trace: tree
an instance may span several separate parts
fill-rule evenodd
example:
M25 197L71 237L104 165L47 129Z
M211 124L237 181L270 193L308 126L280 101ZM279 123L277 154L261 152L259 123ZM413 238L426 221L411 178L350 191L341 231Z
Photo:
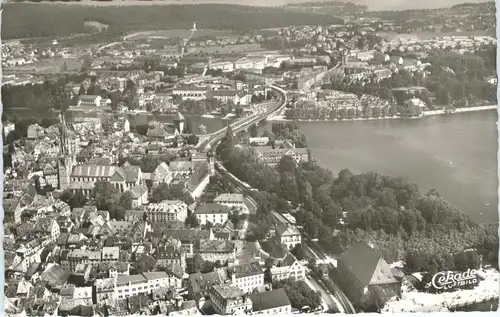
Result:
M240 219L240 215L239 210L233 210L229 217L229 218L234 225L236 229L237 225L238 226Z
M195 132L194 130L192 121L189 117L185 117L185 122L184 131L180 131L180 133L185 133L183 132L190 134L194 134Z
M302 244L297 244L292 248L291 252L299 261L304 259L306 258L306 254L303 248Z
M119 205L125 209L128 210L132 209L132 205L133 197L131 191L126 191L128 192L124 192L120 197L119 201Z
M199 226L199 222L196 216L192 213L190 213L186 219L185 223L186 225L187 226L191 228L197 228Z
M385 292L380 286L376 285L374 286L369 286L369 291L367 295L365 295L366 299L364 303L367 309L377 312L381 312L379 311L384 307L387 300L385 293Z
M158 186L153 192L152 198L152 202L160 202L164 200L172 200L176 199L176 195L175 195L172 187L166 183L162 181Z
M66 190L64 191L63 191L60 197L60 199L68 204L71 208L72 209L76 208L80 208L86 205L87 201L87 199L83 194L81 191L78 191L74 192L70 190Z
M256 124L252 124L254 125L251 125L250 130L250 136L253 138L258 137L258 128Z
M95 199L98 210L108 210L111 205L118 203L120 198L120 194L119 190L108 181L97 181L94 186L93 193L93 198Z
M186 265L187 263L187 270L188 274L191 274L201 272L203 265L205 261L203 259L200 254L196 253L193 257L189 258L188 259Z
M215 267L215 263L210 261L204 261L202 265L201 271L200 272L204 274L204 273L208 273L214 271Z
M137 274L149 272L153 270L157 262L155 258L149 255L141 255L141 256L137 258L134 262L134 267Z
M194 145L198 144L199 140L199 137L194 134L190 134L188 138L187 139L187 143L190 145Z
M212 229L214 225L213 224L212 222L208 221L203 225L202 224L202 229L204 230L208 230Z
M83 56L81 61L82 63L81 72L88 72L91 68L93 63L93 59L92 55L88 54L87 54Z

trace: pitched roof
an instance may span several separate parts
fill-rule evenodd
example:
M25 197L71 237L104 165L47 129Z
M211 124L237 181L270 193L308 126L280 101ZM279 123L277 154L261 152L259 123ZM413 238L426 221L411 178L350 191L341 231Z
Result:
M288 253L286 257L280 262L280 266L282 267L286 266L290 266L294 264L298 260L290 253Z
M252 301L253 311L255 312L277 308L291 305L290 301L286 294L285 290L283 288L279 288L274 290L262 293L251 294L250 297Z
M233 268L236 278L243 278L245 277L258 275L263 273L262 267L260 266L259 262L253 262L251 263L247 263L239 265L234 266Z
M220 204L214 203L206 203L208 204L203 204L198 206L194 212L196 214L227 214L231 212L231 210L226 206Z
M300 235L300 231L294 226L284 225L279 225L276 229L277 234L281 235L279 236L288 235Z
M244 202L244 195L242 194L234 193L236 194L223 193L216 197L213 201L216 202Z
M133 199L137 199L141 197L144 193L148 192L148 188L146 186L142 185L134 187L130 190Z
M163 162L162 163L158 165L154 172L152 174L152 180L155 181L161 181L171 172L170 169L170 168L167 163Z
M100 177L111 178L115 173L118 168L117 166L105 165L76 165L73 169L71 176L76 177Z
M339 262L343 264L359 281L363 285L367 286L371 284L378 284L395 283L397 281L392 274L390 267L372 248L365 243L359 243L351 247L340 255L337 260Z

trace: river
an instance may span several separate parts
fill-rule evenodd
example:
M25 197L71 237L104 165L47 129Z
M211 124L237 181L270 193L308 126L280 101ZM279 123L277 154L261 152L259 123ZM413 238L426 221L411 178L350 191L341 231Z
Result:
M496 127L497 115L495 110L487 111L426 117L416 120L385 120L338 122L300 122L300 128L307 138L308 144L319 164L336 172L347 167L354 173L374 171L388 175L406 177L418 186L423 193L435 187L441 196L468 214L477 222L498 222L497 203L498 198L497 169L497 132Z

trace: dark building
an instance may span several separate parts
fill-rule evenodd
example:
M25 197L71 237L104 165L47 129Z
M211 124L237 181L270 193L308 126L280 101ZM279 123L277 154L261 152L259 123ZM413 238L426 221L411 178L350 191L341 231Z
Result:
M346 294L352 302L361 307L372 306L373 299L371 295L378 292L384 299L388 299L394 296L401 296L401 282L394 277L389 264L376 253L377 252L365 243L361 243L353 246L341 254L337 260L337 265L338 275Z

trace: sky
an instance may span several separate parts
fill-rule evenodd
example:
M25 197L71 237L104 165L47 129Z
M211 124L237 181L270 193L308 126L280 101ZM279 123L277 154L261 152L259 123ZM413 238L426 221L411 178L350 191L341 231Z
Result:
M354 3L366 5L368 6L370 10L394 10L417 9L427 8L432 9L436 8L447 7L458 4L465 3L484 2L489 0L350 0L350 1ZM290 3L312 2L319 1L326 1L324 0L212 0L214 1L206 0L187 0L186 2L192 3L199 2L208 2L225 3L255 6L278 6ZM178 2L184 2L182 0Z

